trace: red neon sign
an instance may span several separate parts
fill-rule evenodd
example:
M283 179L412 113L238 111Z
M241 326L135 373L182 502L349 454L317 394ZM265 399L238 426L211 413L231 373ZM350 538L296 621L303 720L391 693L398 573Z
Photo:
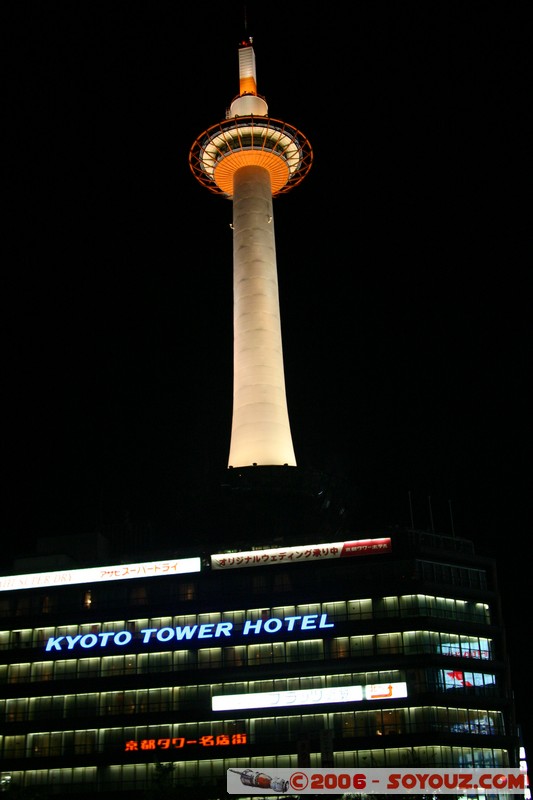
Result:
M226 734L212 735L205 735L201 736L196 739L187 739L184 737L164 738L154 739L130 740L125 743L125 752L133 752L154 750L174 750L181 749L189 745L198 745L203 747L241 745L247 743L247 733L237 733L230 735Z

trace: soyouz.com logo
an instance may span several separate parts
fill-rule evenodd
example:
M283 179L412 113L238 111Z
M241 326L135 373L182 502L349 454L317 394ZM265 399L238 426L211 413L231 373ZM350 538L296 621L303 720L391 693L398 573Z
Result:
M426 769L422 768L410 769L378 768L369 770L334 768L313 769L309 768L296 769L286 768L263 771L252 768L240 769L229 768L227 774L227 794L242 794L244 785L248 795L277 794L337 794L341 792L355 792L387 794L422 794L434 792L441 794L453 794L477 791L502 794L524 794L529 785L527 774L517 769L506 768L452 769Z

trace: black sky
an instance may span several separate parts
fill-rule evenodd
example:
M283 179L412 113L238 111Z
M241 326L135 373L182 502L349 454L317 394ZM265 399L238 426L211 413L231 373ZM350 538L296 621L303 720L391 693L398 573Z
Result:
M266 96L270 115L302 129L313 145L314 163L306 182L274 203L288 405L298 464L343 474L360 492L367 521L408 524L410 495L415 523L471 538L479 551L498 558L521 702L526 703L523 639L529 637L530 433L530 375L531 173L527 169L530 103L529 4L393 2L331 4L270 7L259 3L206 3L190 8L179 2L35 3L4 9L9 37L4 160L8 208L4 244L2 338L4 391L2 529L7 550L31 549L35 536L89 530L126 519L155 520L225 469L229 450L232 380L232 275L231 204L197 184L187 164L190 145L204 129L221 120L238 90L237 44L245 32L254 37L259 92Z

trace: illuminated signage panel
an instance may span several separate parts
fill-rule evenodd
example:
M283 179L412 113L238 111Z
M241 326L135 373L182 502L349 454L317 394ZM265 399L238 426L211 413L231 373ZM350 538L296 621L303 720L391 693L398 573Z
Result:
M408 696L407 691L407 684L404 682L397 682L393 683L373 684L365 686L365 699L370 700L378 700L392 698L404 698Z
M391 538L375 538L333 543L310 545L305 545L289 547L216 554L211 555L211 569L222 569L261 566L285 563L303 563L326 559L340 558L387 553L391 551Z
M463 641L455 643L442 643L440 647L442 654L457 657L480 659L490 659L490 645L488 639L479 639L479 643L474 644Z
M493 718L485 714L484 716L453 724L451 727L451 732L466 733L473 733L485 735L494 735L496 732L496 727Z
M0 591L5 591L80 584L90 584L107 581L117 581L142 578L160 577L164 576L199 572L201 568L201 562L199 556L189 558L175 559L109 566L80 569L65 570L0 577Z
M112 645L122 647L129 645L135 638L136 644L150 645L157 641L165 644L172 642L187 642L193 639L219 639L224 640L236 634L241 637L251 637L264 633L272 635L282 631L308 631L334 627L334 623L328 621L328 614L293 615L282 618L271 618L267 620L246 620L241 629L235 630L232 622L228 621L159 628L143 628L134 635L130 630L113 631L72 635L69 634L49 637L45 647L46 652L53 652L65 650L103 648Z
M287 691L263 692L216 696L212 698L212 710L219 711L265 708L353 702L358 702L364 699L372 700L392 698L407 697L407 686L405 682L365 686L357 685L329 688Z
M169 737L134 740L128 740L125 744L125 752L175 750L179 750L192 745L196 745L202 747L226 747L234 745L242 745L247 743L247 733L232 733L234 734L201 735L195 739L191 739L183 737Z
M468 672L454 670L452 671L441 670L441 678L446 689L450 689L492 685L496 683L495 675L486 673Z

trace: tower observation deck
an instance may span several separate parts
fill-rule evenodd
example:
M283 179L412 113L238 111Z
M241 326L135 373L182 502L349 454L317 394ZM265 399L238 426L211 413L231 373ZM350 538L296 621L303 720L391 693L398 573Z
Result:
M239 94L232 102L224 120L210 127L197 138L190 149L189 164L193 174L200 183L214 193L233 200L233 321L234 343L233 413L228 467L296 465L286 398L281 331L273 207L273 196L287 192L302 181L311 168L313 155L309 141L297 128L268 116L266 99L257 94L255 55L251 38L239 45Z

